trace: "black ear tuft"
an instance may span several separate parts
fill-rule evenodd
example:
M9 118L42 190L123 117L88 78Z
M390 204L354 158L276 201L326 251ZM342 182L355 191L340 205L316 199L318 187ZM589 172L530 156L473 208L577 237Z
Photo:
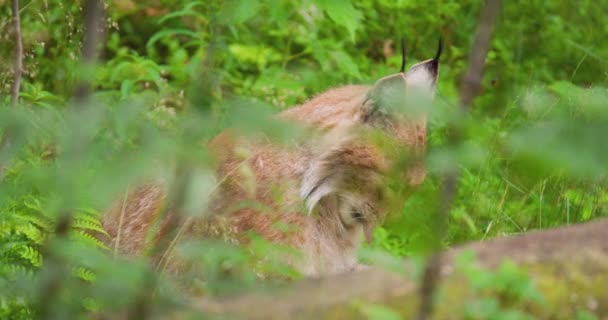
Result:
M442 52L442 47L443 47L442 43L442 39L440 35L438 42L438 46L436 54L433 60L438 62Z
M402 62L400 72L403 73L405 72L406 60L406 54L405 41L403 37L401 39L401 44Z

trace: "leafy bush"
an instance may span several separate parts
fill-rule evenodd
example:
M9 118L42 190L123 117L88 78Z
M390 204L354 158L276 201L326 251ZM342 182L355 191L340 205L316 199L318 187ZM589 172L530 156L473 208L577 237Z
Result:
M372 249L382 248L399 257L427 252L431 247L440 179L438 175L445 163L456 159L463 165L457 197L450 215L449 232L445 245L579 222L608 215L604 138L608 132L605 107L608 46L603 45L608 2L505 2L487 60L482 92L469 116L452 117L458 103L457 84L465 69L481 2L475 1L298 1L276 0L250 1L157 1L107 0L106 41L93 80L95 91L90 107L74 106L71 98L83 70L79 66L83 19L81 2L50 1L22 3L21 15L25 50L25 77L18 110L9 110L14 33L1 33L0 63L0 131L11 138L9 144L0 146L0 163L5 166L0 195L0 318L32 318L44 313L67 318L94 311L123 310L138 301L139 289L148 281L158 281L160 289L153 310L180 306L175 282L153 271L140 261L133 263L113 259L112 250L101 243L104 235L98 216L136 180L152 175L170 175L170 167L184 160L205 172L210 170L209 157L199 146L229 123L256 129L274 130L263 116L242 107L243 102L280 111L330 87L350 83L366 83L399 69L400 58L395 45L402 36L406 39L409 64L432 56L438 36L445 40L437 102L429 121L429 177L421 189L391 215L385 225L377 230ZM183 249L213 272L208 278L186 277L192 291L209 294L259 285L251 260L274 250L271 245L259 242L247 249L208 242L210 253L200 256ZM462 145L446 147L449 123L458 119L466 129ZM56 223L67 211L73 216L68 241L55 238ZM285 278L297 277L293 272L271 261L258 269ZM0 0L0 27L10 31L10 1ZM40 288L47 288L59 273L63 283L54 297L38 297ZM483 310L494 301L478 300ZM368 308L369 313L385 312Z

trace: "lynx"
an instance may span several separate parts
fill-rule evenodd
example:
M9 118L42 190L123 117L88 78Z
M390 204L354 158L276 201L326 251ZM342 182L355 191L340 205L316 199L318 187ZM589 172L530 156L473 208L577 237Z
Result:
M314 129L306 141L300 141L291 146L280 145L266 138L240 138L229 130L220 134L209 143L209 148L219 159L218 178L222 183L212 196L205 221L192 221L185 232L190 237L204 238L222 228L233 234L238 241L246 241L246 232L253 231L266 240L289 246L301 252L301 258L288 261L304 275L315 276L339 273L357 268L356 251L364 240L371 241L373 227L382 222L386 214L386 182L389 177L400 176L404 184L415 186L421 184L425 177L423 157L426 141L426 119L424 113L409 113L404 110L405 101L414 93L433 98L437 81L441 48L440 42L435 58L415 64L405 73L405 51L400 72L380 79L373 86L351 85L331 89L304 103L276 115L277 119ZM165 200L164 186L150 183L134 191L104 216L104 226L112 237L111 246L118 246L119 251L128 255L140 255L146 244L146 238ZM388 148L377 145L370 137L379 132L396 142ZM408 151L411 156L405 166L396 159L394 148ZM165 231L162 221L156 237L162 237ZM255 179L255 188L247 187L247 179ZM248 150L249 155L243 158L237 150ZM256 206L237 205L252 202L260 204ZM243 166L248 168L249 178L244 175ZM402 172L393 170L402 164ZM292 227L285 231L285 224Z

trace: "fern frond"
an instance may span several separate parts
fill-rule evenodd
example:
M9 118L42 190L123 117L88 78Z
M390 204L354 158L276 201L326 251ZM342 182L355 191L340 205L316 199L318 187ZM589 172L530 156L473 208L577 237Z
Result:
M22 258L28 261L31 265L35 267L39 267L42 266L42 256L38 249L35 248L28 245L21 245L17 251L17 254Z
M75 241L79 241L91 246L108 250L110 249L101 241L92 235L81 230L73 230L70 234L70 235Z
M79 208L78 211L79 215L81 213L84 215L92 217L99 218L101 214L100 213L100 212L95 209L91 208Z
M41 214L35 214L30 212L26 212L16 211L14 215L15 218L25 222L29 222L33 224L44 231L48 232L52 229L53 225L52 220L45 216Z
M15 279L17 275L22 275L30 277L34 274L32 269L20 264L8 262L3 261L3 262L0 266L0 278Z
M14 233L18 235L22 235L26 237L26 239L31 241L35 244L39 245L43 243L45 239L45 233L41 229L37 227L33 224L28 222L23 224L18 224L14 226Z
M93 271L89 269L84 267L79 266L72 269L72 273L77 277L87 282L94 282L96 279L96 275Z
M82 231L94 231L100 233L109 238L110 238L110 236L103 228L103 227L99 221L90 219L82 219L79 217L72 222L72 226L73 228L82 229Z
M31 196L27 196L22 202L25 207L33 210L39 212L43 212L42 205L39 198L35 197L30 195Z

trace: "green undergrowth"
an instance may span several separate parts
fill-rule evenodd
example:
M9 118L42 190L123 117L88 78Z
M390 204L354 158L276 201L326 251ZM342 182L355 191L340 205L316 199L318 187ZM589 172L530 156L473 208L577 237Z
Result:
M262 273L280 284L300 276L276 261L255 265L258 258L284 249L257 240L248 248L205 242L206 252L186 247L180 249L213 274L206 278L196 274L178 280L148 267L145 261L114 259L113 248L106 248L99 215L138 181L151 177L170 178L178 164L191 169L189 179L194 194L205 194L216 184L213 159L202 146L228 125L248 134L261 131L283 143L301 134L266 117L302 102L331 87L348 84L367 84L399 70L401 59L397 43L404 37L410 65L433 56L439 36L444 42L437 96L428 116L427 178L416 192L392 207L383 226L376 228L373 245L366 247L368 258L392 266L391 258L416 257L438 247L436 235L443 172L457 165L460 175L443 246L577 223L608 216L607 155L604 138L608 135L607 47L604 43L608 2L504 2L486 61L481 91L467 115L457 112L459 80L466 70L481 1L299 1L277 0L243 1L154 1L106 0L105 36L98 63L92 73L79 64L83 33L83 1L52 0L21 2L25 70L17 109L9 108L15 46L13 31L0 33L0 132L10 139L0 144L0 164L3 172L0 188L0 319L35 319L49 305L47 318L80 318L92 312L122 311L136 305L148 278L160 288L151 299L150 314L184 307L179 288L185 283L198 295L237 293L261 287ZM499 292L497 296L485 296L503 282L528 288L527 276L508 264L494 273L477 271L467 275L475 287L468 293L471 304L458 315L470 319L545 315L554 306L540 304L527 292ZM94 90L89 104L81 107L71 99L79 81L89 80ZM0 30L12 30L10 0L0 0ZM54 235L58 217L70 213L72 227L65 238ZM368 318L395 317L390 311L378 306L362 307ZM562 314L591 320L581 299L578 307ZM450 133L456 126L463 134L461 144L449 145ZM188 199L185 207L195 213L201 206L200 196ZM542 279L537 283L546 302L553 298ZM52 286L57 294L44 298L38 292ZM395 178L387 188L403 190L403 182ZM533 300L534 307L520 305L520 299ZM593 288L582 286L582 291L594 292Z

